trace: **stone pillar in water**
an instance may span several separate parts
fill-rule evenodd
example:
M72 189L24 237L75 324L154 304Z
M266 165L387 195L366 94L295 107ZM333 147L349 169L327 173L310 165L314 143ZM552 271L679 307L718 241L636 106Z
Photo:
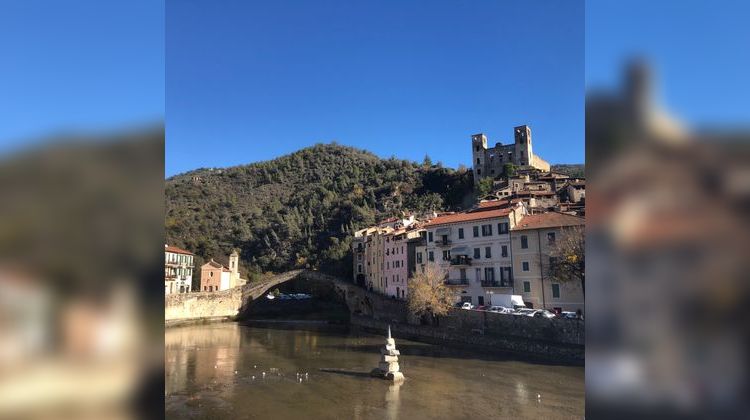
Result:
M400 353L395 346L395 341L391 336L390 325L388 328L388 335L385 347L381 349L381 359L378 367L372 371L372 375L375 376L394 381L401 381L405 379L403 375L400 371L400 368L398 362L398 357Z

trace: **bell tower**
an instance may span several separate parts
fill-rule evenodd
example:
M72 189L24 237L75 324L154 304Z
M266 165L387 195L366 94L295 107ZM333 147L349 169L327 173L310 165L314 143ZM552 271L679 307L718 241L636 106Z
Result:
M230 282L230 287L234 287L238 285L239 279L238 264L239 260L239 256L236 250L233 250L229 257Z

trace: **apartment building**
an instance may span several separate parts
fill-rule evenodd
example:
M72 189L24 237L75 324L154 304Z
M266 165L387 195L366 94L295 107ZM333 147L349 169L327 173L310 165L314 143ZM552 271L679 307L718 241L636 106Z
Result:
M514 282L511 253L510 230L517 225L525 213L525 207L519 203L509 206L505 203L496 205L490 203L467 212L441 215L431 220L426 226L426 239L424 251L416 247L416 264L420 264L420 252L424 252L422 259L424 264L435 263L447 272L446 285L457 288L460 300L478 305L489 304L492 293L505 294L512 294Z
M165 294L184 293L190 293L192 286L192 280L194 264L194 254L186 250L173 246L165 245Z
M554 247L556 240L560 239L565 229L584 226L584 218L573 215L555 212L549 212L540 214L526 216L511 229L510 239L513 263L514 293L521 295L528 306L535 308L540 308L563 311L584 311L584 297L582 288L579 282L563 282L552 280L548 274L551 256L550 251Z
M406 298L407 278L408 274L407 267L407 242L405 229L401 229L392 232L385 236L384 249L384 264L383 277L384 283L383 287L385 295L401 298Z

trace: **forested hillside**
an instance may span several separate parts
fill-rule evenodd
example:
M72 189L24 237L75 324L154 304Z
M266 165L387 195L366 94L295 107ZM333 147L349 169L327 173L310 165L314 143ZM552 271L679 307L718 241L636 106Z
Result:
M585 177L585 164L556 164L551 166L551 170L555 172L561 173L572 177L581 178Z
M270 161L223 169L201 169L169 178L166 183L166 233L168 243L183 247L197 254L195 278L199 277L198 266L211 257L219 260L234 248L240 249L243 274L251 276L262 271L280 271L307 266L345 274L352 270L349 252L352 231L374 224L378 220L410 211L459 209L467 196L472 194L472 173L463 169L455 170L431 164L427 158L423 164L392 158L382 159L366 151L334 144L320 144Z

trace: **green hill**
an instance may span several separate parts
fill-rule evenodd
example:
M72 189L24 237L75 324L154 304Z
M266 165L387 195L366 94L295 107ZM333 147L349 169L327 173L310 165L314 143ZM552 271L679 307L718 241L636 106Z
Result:
M580 178L585 178L585 164L556 164L551 166L551 171L561 173L571 177Z
M200 169L169 178L166 182L166 234L168 243L183 247L197 254L196 267L206 259L226 256L232 248L239 248L245 276L264 271L280 271L307 266L346 275L352 270L349 252L352 231L374 224L378 220L410 211L459 209L472 190L473 179L470 171L444 168L439 164L430 166L394 158L382 159L366 151L334 144L321 144L269 161L222 169Z

